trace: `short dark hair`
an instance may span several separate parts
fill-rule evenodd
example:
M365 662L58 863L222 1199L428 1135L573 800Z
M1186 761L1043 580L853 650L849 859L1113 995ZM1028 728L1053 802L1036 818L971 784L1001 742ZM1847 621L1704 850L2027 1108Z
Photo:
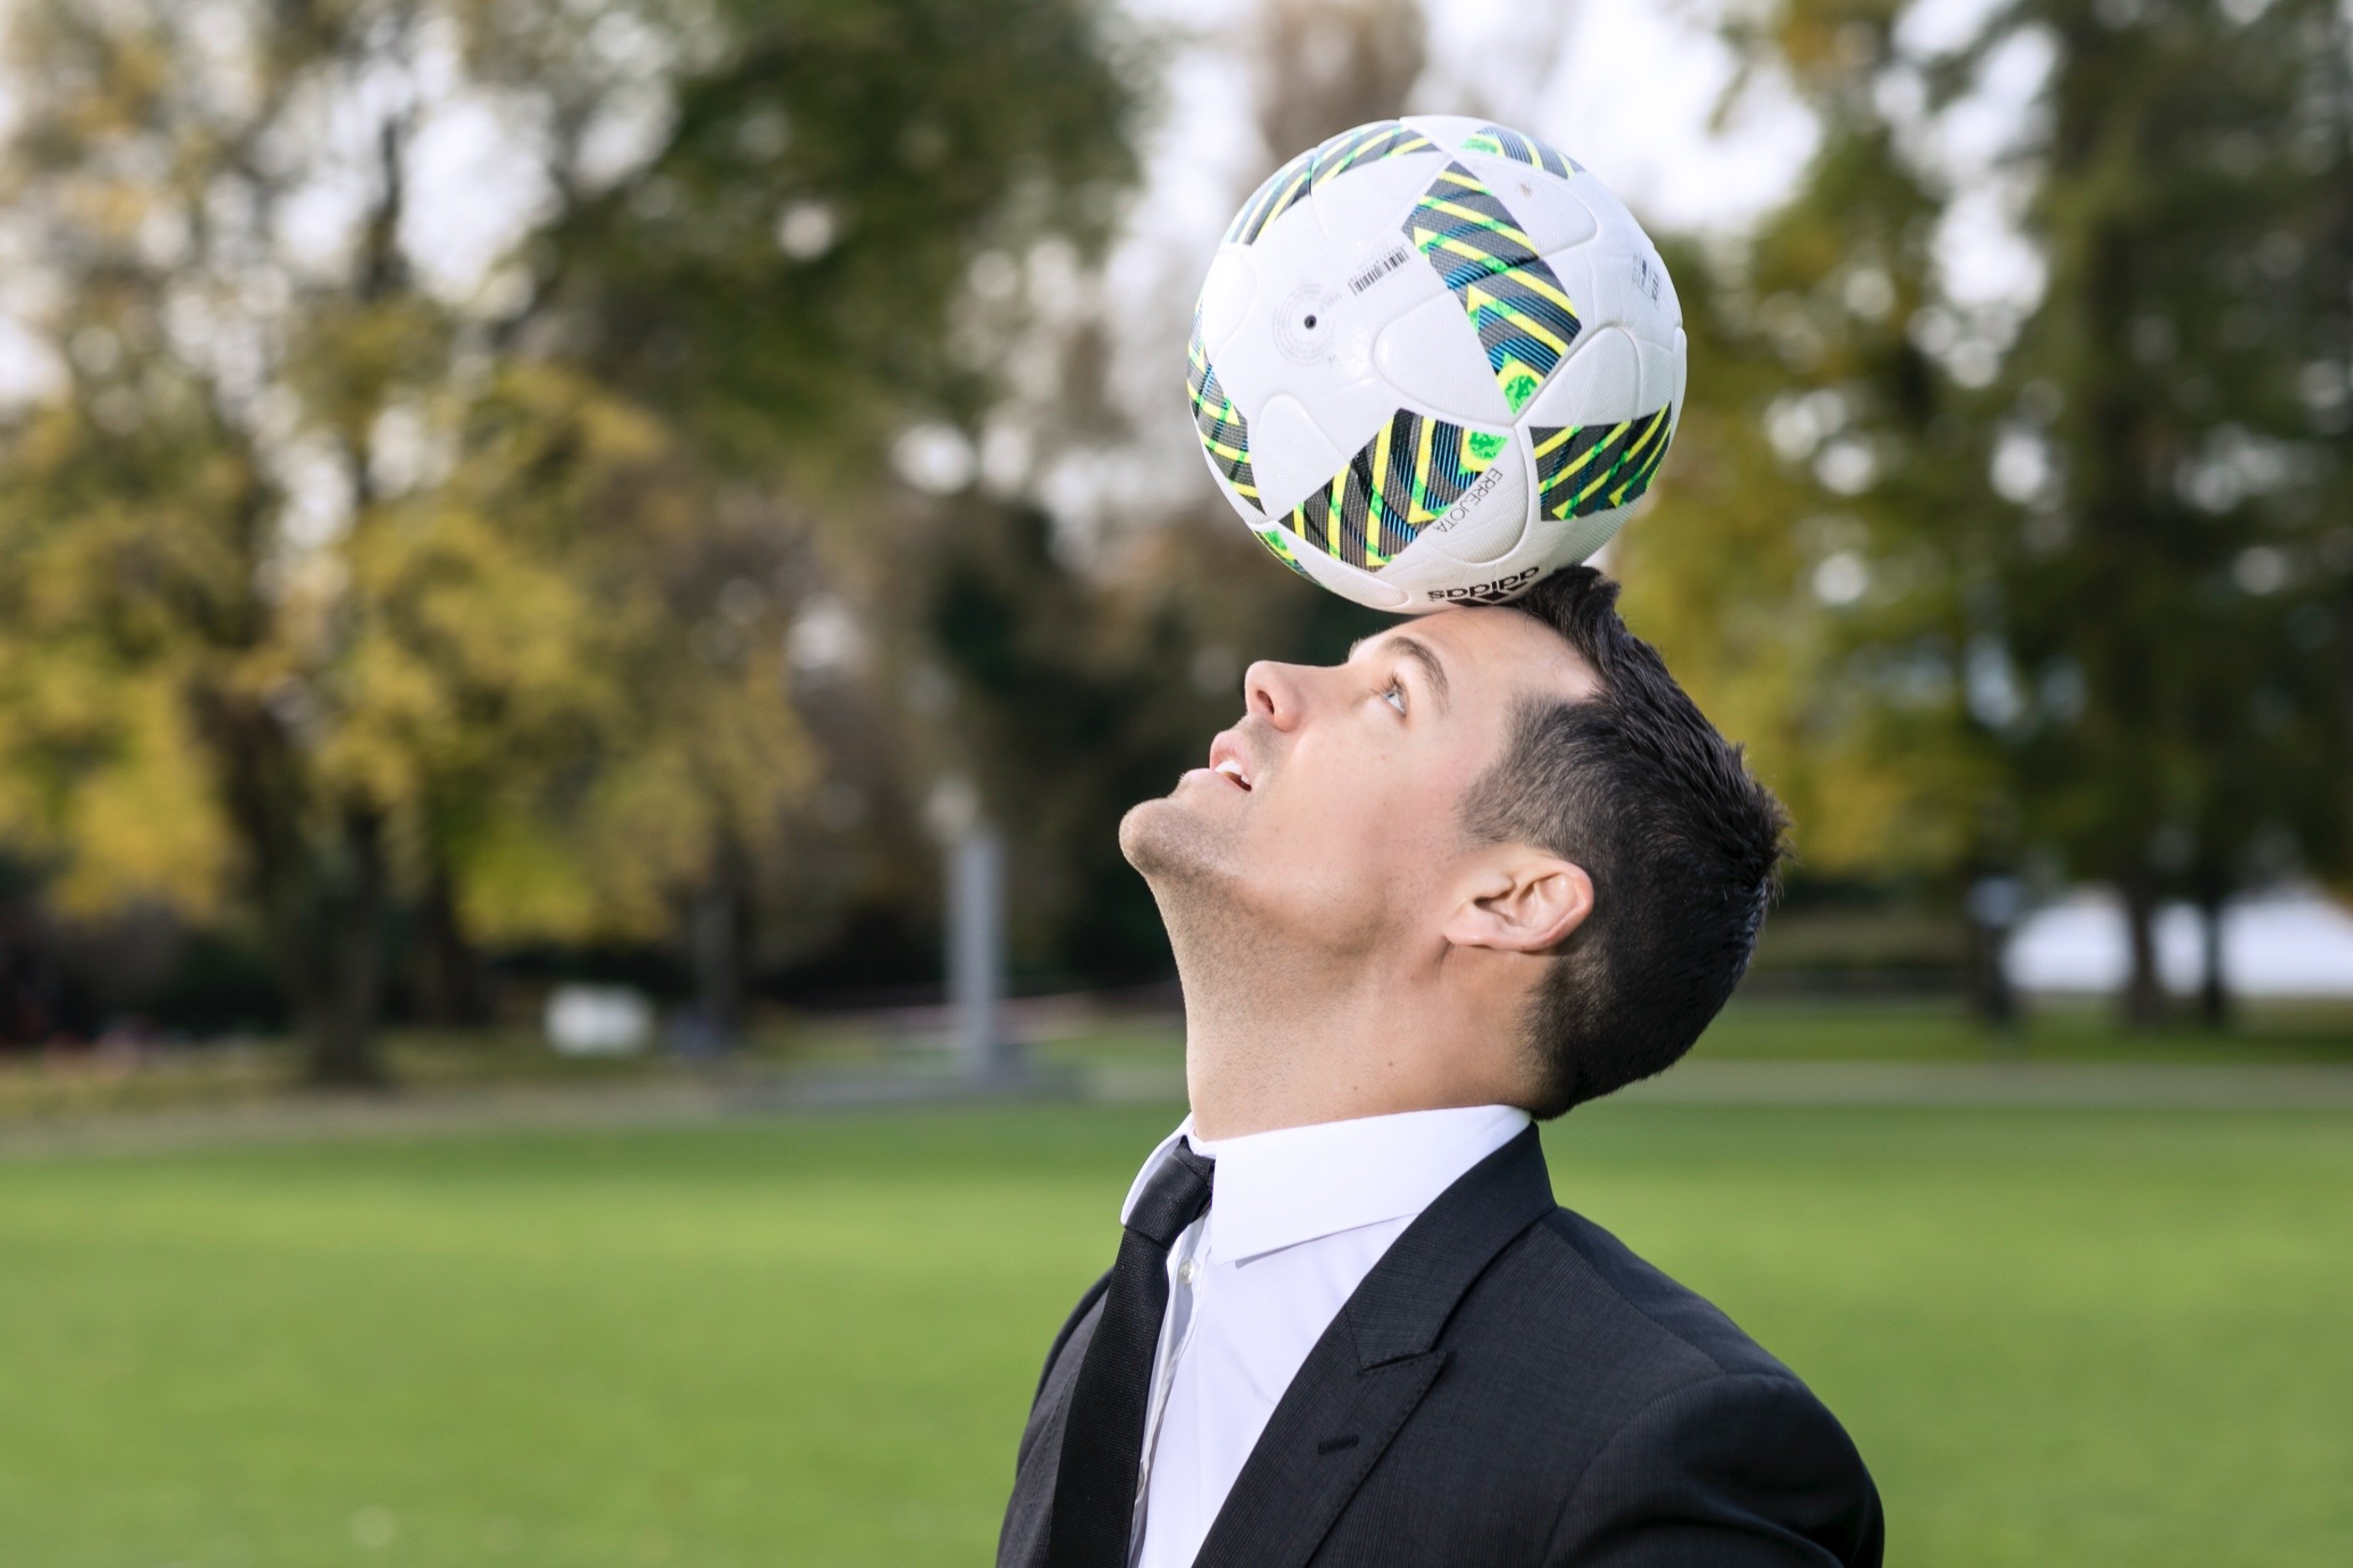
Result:
M1465 794L1465 827L1483 842L1524 842L1581 865L1595 883L1596 910L1555 954L1526 1016L1527 1042L1538 1070L1534 1113L1547 1118L1664 1069L1682 1057L1723 1005L1745 973L1783 860L1788 815L1672 678L1657 650L1630 632L1615 607L1620 586L1588 567L1558 572L1508 605L1558 633L1599 678L1599 691L1585 700L1524 696L1504 756Z

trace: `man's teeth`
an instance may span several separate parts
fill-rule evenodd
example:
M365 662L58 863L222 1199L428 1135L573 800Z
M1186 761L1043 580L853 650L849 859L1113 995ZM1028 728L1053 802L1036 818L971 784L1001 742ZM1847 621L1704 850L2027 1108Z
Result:
M1214 771L1230 778L1246 789L1250 786L1239 763L1230 758L1217 764Z

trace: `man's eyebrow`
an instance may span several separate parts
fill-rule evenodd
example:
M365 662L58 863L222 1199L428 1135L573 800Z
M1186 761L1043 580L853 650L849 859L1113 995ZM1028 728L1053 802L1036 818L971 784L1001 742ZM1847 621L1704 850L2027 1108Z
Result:
M1419 664L1441 708L1451 706L1448 679L1445 670L1434 649L1421 640L1401 633L1375 634L1386 639L1388 646ZM1348 657L1353 659L1360 648L1374 637L1359 637L1349 648Z

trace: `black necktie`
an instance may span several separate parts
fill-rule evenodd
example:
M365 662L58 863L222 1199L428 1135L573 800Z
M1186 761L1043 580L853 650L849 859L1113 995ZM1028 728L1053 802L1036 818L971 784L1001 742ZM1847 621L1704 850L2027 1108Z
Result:
M1215 1163L1178 1140L1129 1214L1099 1321L1075 1383L1060 1451L1047 1557L1048 1568L1124 1568L1128 1561L1155 1356L1167 1303L1166 1256L1175 1239L1206 1210L1210 1201Z

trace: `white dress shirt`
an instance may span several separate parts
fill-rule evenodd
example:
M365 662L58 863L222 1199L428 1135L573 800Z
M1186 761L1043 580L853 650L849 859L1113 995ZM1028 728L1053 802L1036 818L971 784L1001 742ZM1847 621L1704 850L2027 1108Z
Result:
M1169 1248L1170 1297L1155 1361L1140 1476L1135 1568L1188 1568L1276 1405L1315 1342L1384 1252L1430 1203L1463 1173L1530 1124L1527 1113L1505 1105L1413 1112L1300 1127L1213 1142L1192 1138L1189 1116L1146 1160L1122 1209L1123 1220L1179 1137L1216 1163L1211 1206Z

